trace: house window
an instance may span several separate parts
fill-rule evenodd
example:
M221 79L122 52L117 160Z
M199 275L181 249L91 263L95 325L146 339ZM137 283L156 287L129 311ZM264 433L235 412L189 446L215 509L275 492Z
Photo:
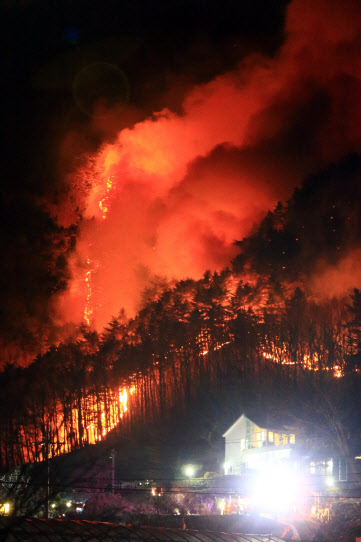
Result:
M274 438L273 432L271 431L269 431L268 434L268 438L269 442L273 442Z
M241 439L241 452L245 450L246 448L246 443L245 439Z
M289 440L290 444L295 444L295 436L296 435L292 434L289 436Z
M288 439L287 435L283 435L283 444L287 445L286 444L288 443Z

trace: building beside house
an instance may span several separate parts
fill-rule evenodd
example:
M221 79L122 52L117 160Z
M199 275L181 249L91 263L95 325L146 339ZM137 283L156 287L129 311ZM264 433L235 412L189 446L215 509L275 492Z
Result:
M273 464L278 464L293 461L296 438L293 430L282 427L267 427L259 421L254 421L250 419L243 413L223 435L225 439L225 474L233 474L237 475L252 471L260 471Z

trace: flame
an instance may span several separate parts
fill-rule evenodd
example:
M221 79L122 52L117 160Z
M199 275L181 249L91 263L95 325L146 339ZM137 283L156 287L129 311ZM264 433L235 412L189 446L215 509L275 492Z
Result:
M102 212L102 219L106 219L110 204L109 200L109 196L112 188L113 186L113 175L112 177L108 177L106 185L106 194L99 202L99 207Z
M83 398L81 406L85 416L84 425L84 439L89 444L94 444L104 439L108 433L118 425L128 411L129 405L129 397L136 394L136 385L131 385L118 388L117 393L111 393L106 405L104 400L99 401L91 392ZM73 432L69 434L69 430L64 422L60 402L53 418L47 420L52 432L52 449L51 453L52 457L73 451L75 441L79 441L79 436L76 430L74 433L74 427L78 428L78 408L72 408L71 415ZM25 462L31 462L45 459L45 449L33 450L24 444L23 449L23 457ZM30 439L27 434L28 429L23 428L21 432L21 437L24 443ZM35 442L41 442L42 438L42 433L32 435Z
M80 405L74 406L65 421L62 406L60 401L52 412L47 414L47 422L51 428L52 442L51 457L69 452L84 444L95 444L105 439L108 433L128 419L131 412L133 417L140 405L139 400L142 395L142 385L147 381L147 387L151 386L147 393L155 397L158 391L159 381L158 371L164 371L164 365L161 369L158 361L153 363L154 376L152 384L147 378L147 373L134 372L127 383L107 390L105 395L97 393L92 389L82 396ZM296 370L318 371L322 370L329 371L330 376L340 379L343 375L342 363L331 368L322 365L317 355L304 354L301 361L296 361L287 357L286 352L274 344L270 344L268 348L263 350L262 357L266 360L283 365L294 366ZM44 447L35 450L29 447L29 441L41 442L43 437L40 429L23 426L20 435L22 442L22 462L31 462L44 460ZM231 339L211 346L209 333L206 329L198 338L199 355L203 356L204 364L208 362L207 354L212 350L219 350L232 343ZM181 375L182 359L182 347L178 350L180 357L173 367L166 368L162 375L165 381L171 383L175 375ZM163 389L167 396L162 399L167 403L172 401L173 385L168 385ZM81 411L81 420L78 418Z
M93 309L90 304L92 296L92 286L91 281L93 270L91 267L85 274L85 280L87 292L86 302L84 310L84 320L86 321L87 325L90 325L91 318L93 314ZM91 263L89 256L87 259L87 264L90 265Z
M218 344L213 347L213 350L219 350L223 348L225 346L232 343L230 342L232 341L225 341L224 343ZM206 349L202 351L201 354L203 356L207 355L209 353L209 349Z
M343 371L341 366L337 365L331 368L323 365L320 369L319 357L316 352L312 357L308 354L304 354L303 359L303 363L299 366L305 370L312 371L316 372L320 370L328 371L332 371L335 378L339 378L343 377ZM263 351L262 355L265 359L284 365L298 365L296 361L285 358L279 355L279 356L269 352Z
M86 298L84 310L83 317L87 325L90 326L94 318L94 299L93 278L94 274L99 267L99 263L96 259L92 259L88 256L86 261L89 268L86 272L84 280L86 287Z
M127 412L128 408L127 406L128 396L128 390L125 388L122 389L124 390L119 390L119 402L122 407L122 414L126 412Z
M87 325L90 326L94 318L93 286L92 283L94 274L99 267L99 261L93 260L87 255L87 265L91 268L86 271L84 280L86 285L86 300L85 304L83 317ZM105 220L110 207L110 193L113 187L114 187L113 176L108 177L106 184L106 192L103 198L99 200L98 206L102 213L102 219Z

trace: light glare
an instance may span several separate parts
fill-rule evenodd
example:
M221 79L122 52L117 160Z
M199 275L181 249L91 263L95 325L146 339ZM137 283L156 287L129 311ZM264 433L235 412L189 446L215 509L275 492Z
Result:
M193 466L191 465L186 465L184 468L184 472L186 476L190 478L194 476L195 472L195 470Z
M279 465L269 465L267 469L257 478L254 485L253 498L254 504L258 509L263 511L284 512L291 509L295 506L301 495L301 480L299 475L294 469Z

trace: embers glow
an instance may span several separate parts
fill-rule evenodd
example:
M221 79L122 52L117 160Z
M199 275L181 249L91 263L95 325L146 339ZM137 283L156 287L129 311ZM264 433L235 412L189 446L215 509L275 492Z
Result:
M108 391L107 399L101 399L90 391L82 398L81 403L82 418L80 424L79 417L79 407L73 408L65 421L60 403L53 413L51 420L49 417L47 422L51 430L52 438L52 447L51 451L52 457L70 452L81 443L94 444L104 439L109 432L116 427L123 418L129 407L129 398L136 393L136 388L134 385L120 388L115 392ZM23 431L21 435L24 442L23 449L23 457L25 462L41 461L45 459L45 452L44 447L32 450L27 444L30 436ZM37 442L41 442L42 437L41 432L32 434L31 439ZM82 435L79 434L79 427L83 425Z
M92 260L88 256L87 261L87 265L91 268L86 271L84 280L86 285L86 301L84 311L84 319L88 326L91 324L94 315L93 294L93 284L92 286L93 278L93 272L98 268L98 263Z
M111 191L113 184L113 177L109 177L107 180L106 187L106 195L99 202L99 207L102 212L102 219L106 219L109 208L110 203L109 202L109 195Z
M218 350L222 349L225 345L231 344L231 341L226 341L226 342L219 344L218 344L215 346L214 346L213 350ZM200 353L202 356L206 356L209 352L209 351L207 348Z
M303 354L303 363L299 363L286 357L284 352L271 353L263 350L262 355L264 359L283 365L292 366L296 366L308 371L317 371L321 370L326 371L332 371L335 378L340 378L343 376L343 372L342 368L338 365L331 368L326 366L324 364L320 364L319 358L316 352L311 356L307 354ZM277 348L272 348L276 352Z

